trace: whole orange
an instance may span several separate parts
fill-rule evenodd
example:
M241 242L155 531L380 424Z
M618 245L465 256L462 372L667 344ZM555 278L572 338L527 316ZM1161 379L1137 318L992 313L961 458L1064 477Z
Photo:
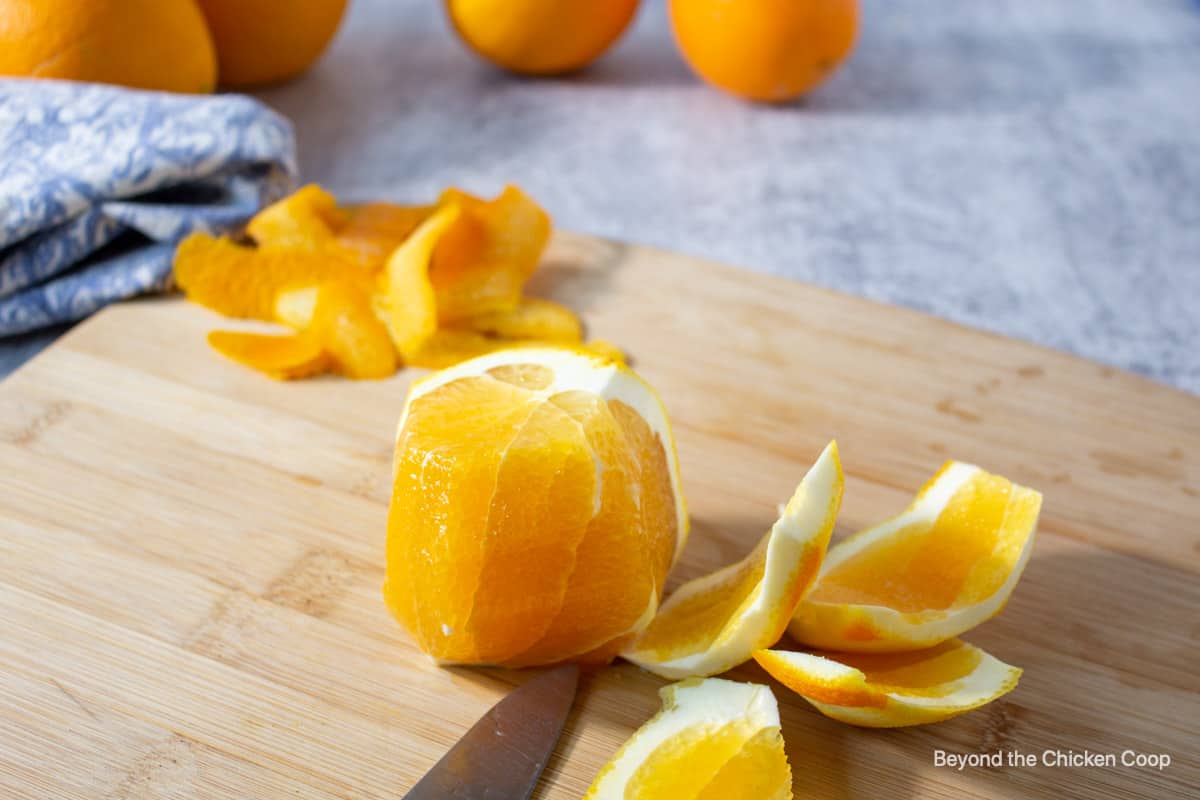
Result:
M820 83L849 53L858 28L858 0L670 0L670 15L677 43L692 69L710 84L747 99L765 102L782 102L794 99Z
M198 0L213 36L217 52L220 82L224 86L237 88L281 82L302 73L320 56L335 34L347 4L345 0Z
M582 68L603 54L617 39L633 19L639 0L446 0L446 9L451 22L463 41L480 56L499 66L517 73L536 75L558 74Z
M0 0L0 75L50 78L111 83L139 88L184 92L210 92L216 84L216 65L212 41L201 14L193 0Z

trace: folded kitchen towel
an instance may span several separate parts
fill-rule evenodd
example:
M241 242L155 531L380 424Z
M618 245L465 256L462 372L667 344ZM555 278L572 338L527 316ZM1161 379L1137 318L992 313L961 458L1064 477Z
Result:
M113 301L170 287L172 255L179 239L195 230L219 232L238 226L262 206L288 193L296 177L293 131L288 121L251 98L237 95L197 96L137 91L101 85L39 80L0 79L0 347L5 338L82 318Z

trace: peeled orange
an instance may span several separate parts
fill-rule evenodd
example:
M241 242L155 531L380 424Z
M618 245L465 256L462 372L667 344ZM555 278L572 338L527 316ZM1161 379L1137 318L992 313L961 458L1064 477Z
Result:
M688 529L672 435L663 406L647 383L614 361L568 349L518 348L482 356L434 374L412 385L396 439L393 490L388 522L386 602L422 649L441 662L534 665L569 660L610 660L624 641L644 628L657 610L667 572L685 543Z
M622 747L597 776L583 800L765 800L791 800L791 773L784 749L777 704L769 687L717 679L691 679L661 688L662 711L640 728Z
M737 563L682 585L668 598L652 622L621 655L625 658L666 678L716 675L750 659L754 651L775 643L783 633L798 603L817 575L842 500L843 476L836 445L831 441L801 482L778 520L751 554Z
M690 67L706 81L742 98L765 102L781 102L794 99L821 82L849 54L858 26L858 0L669 0L670 15L677 44Z
M1011 594L1030 556L1042 495L970 464L950 461L921 490L905 512L846 539L830 549L813 590L799 605L788 632L803 644L830 650L890 652L927 648L957 636L1000 612Z
M447 13L455 29L466 44L479 55L498 66L518 73L545 75L567 72L581 68L600 56L614 43L631 21L638 6L638 0L446 0Z
M942 721L986 704L1014 689L1022 671L1001 662L980 649L958 640L951 640L929 649L898 653L873 654L815 653L763 650L754 654L756 661L777 680L803 696L826 716L851 724L869 727L898 727Z

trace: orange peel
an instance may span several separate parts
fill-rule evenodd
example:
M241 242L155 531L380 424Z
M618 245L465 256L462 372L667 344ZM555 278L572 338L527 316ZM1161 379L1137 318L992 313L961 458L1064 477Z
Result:
M802 696L825 715L843 722L864 727L898 727L938 722L978 708L1014 690L1022 671L1002 662L978 648L954 638L928 649L898 653L811 653L769 650L756 651L754 658L771 676Z
M754 651L774 644L783 633L798 603L817 575L841 503L844 480L836 443L831 441L806 474L776 522L751 554L738 563L683 584L663 603L653 621L621 655L641 667L668 678L715 675L750 659Z
M792 800L791 773L785 752L776 700L768 686L712 678L687 680L660 688L662 710L635 732L598 774L583 800L657 800L661 798L690 798L694 800Z
M525 283L535 270L549 239L551 224L549 216L527 195L515 186L508 186L493 200L485 201L456 189L448 189L439 200L439 207L459 207L463 212L437 246L428 274L437 297L438 318L443 322L449 323L492 312L509 311L517 307Z
M801 602L788 630L798 642L822 649L859 652L894 652L931 647L965 632L1000 612L1011 594L1030 556L1042 495L970 464L950 461L928 482L904 513L849 537L830 549L812 592Z
M190 300L230 317L271 321L276 320L276 297L289 288L313 285L329 279L345 279L366 285L369 277L360 270L347 270L345 262L314 252L269 248L256 248L238 244L227 238L217 238L205 233L193 233L179 244L174 259L174 275L176 282Z
M430 277L430 265L435 248L462 214L457 205L448 205L441 208L422 223L410 237L392 253L379 277L379 291L376 296L376 309L386 325L395 347L407 362L438 329L438 302Z
M339 244L356 252L367 262L373 264L382 264L394 249L404 242L434 211L434 207L427 205L410 206L381 202L374 202L344 208L345 222L337 230L337 239Z
M311 334L329 354L338 372L354 379L379 379L391 376L396 371L396 354L386 328L373 312L369 299L360 289L343 281L326 281L317 291L312 318Z
M287 335L277 335L238 331L217 330L209 333L207 339L212 348L223 355L245 366L250 367L279 380L287 380L311 377L326 371L330 365L329 360L319 343L306 336L293 334Z
M334 243L336 231L346 223L347 214L340 209L334 196L315 184L309 184L261 210L247 223L246 232L260 247L314 250L328 247Z

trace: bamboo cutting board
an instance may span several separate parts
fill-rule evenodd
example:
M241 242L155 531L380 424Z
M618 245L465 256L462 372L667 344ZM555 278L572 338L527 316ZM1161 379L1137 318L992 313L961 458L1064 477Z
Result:
M290 384L272 382L209 352L203 337L220 319L176 298L114 306L76 329L0 385L0 792L4 798L399 798L490 705L527 675L504 670L438 669L417 651L380 602L392 435L413 370L376 384L330 379ZM798 798L1192 797L1200 784L1196 747L1200 708L1200 399L1115 370L901 310L670 254L561 234L532 290L580 309L593 334L624 345L662 396L674 423L695 533L671 584L739 558L751 548L827 439L838 438L848 477L838 536L897 512L947 457L970 461L1044 491L1044 511L1033 559L1005 613L965 637L1026 672L1017 690L991 706L936 726L889 731L862 730L835 724L775 683ZM578 798L622 741L657 709L660 680L625 663L587 678L538 798ZM1131 767L950 769L933 764L936 752L1063 751L1168 753L1174 762L1165 770ZM771 682L751 664L733 676Z

